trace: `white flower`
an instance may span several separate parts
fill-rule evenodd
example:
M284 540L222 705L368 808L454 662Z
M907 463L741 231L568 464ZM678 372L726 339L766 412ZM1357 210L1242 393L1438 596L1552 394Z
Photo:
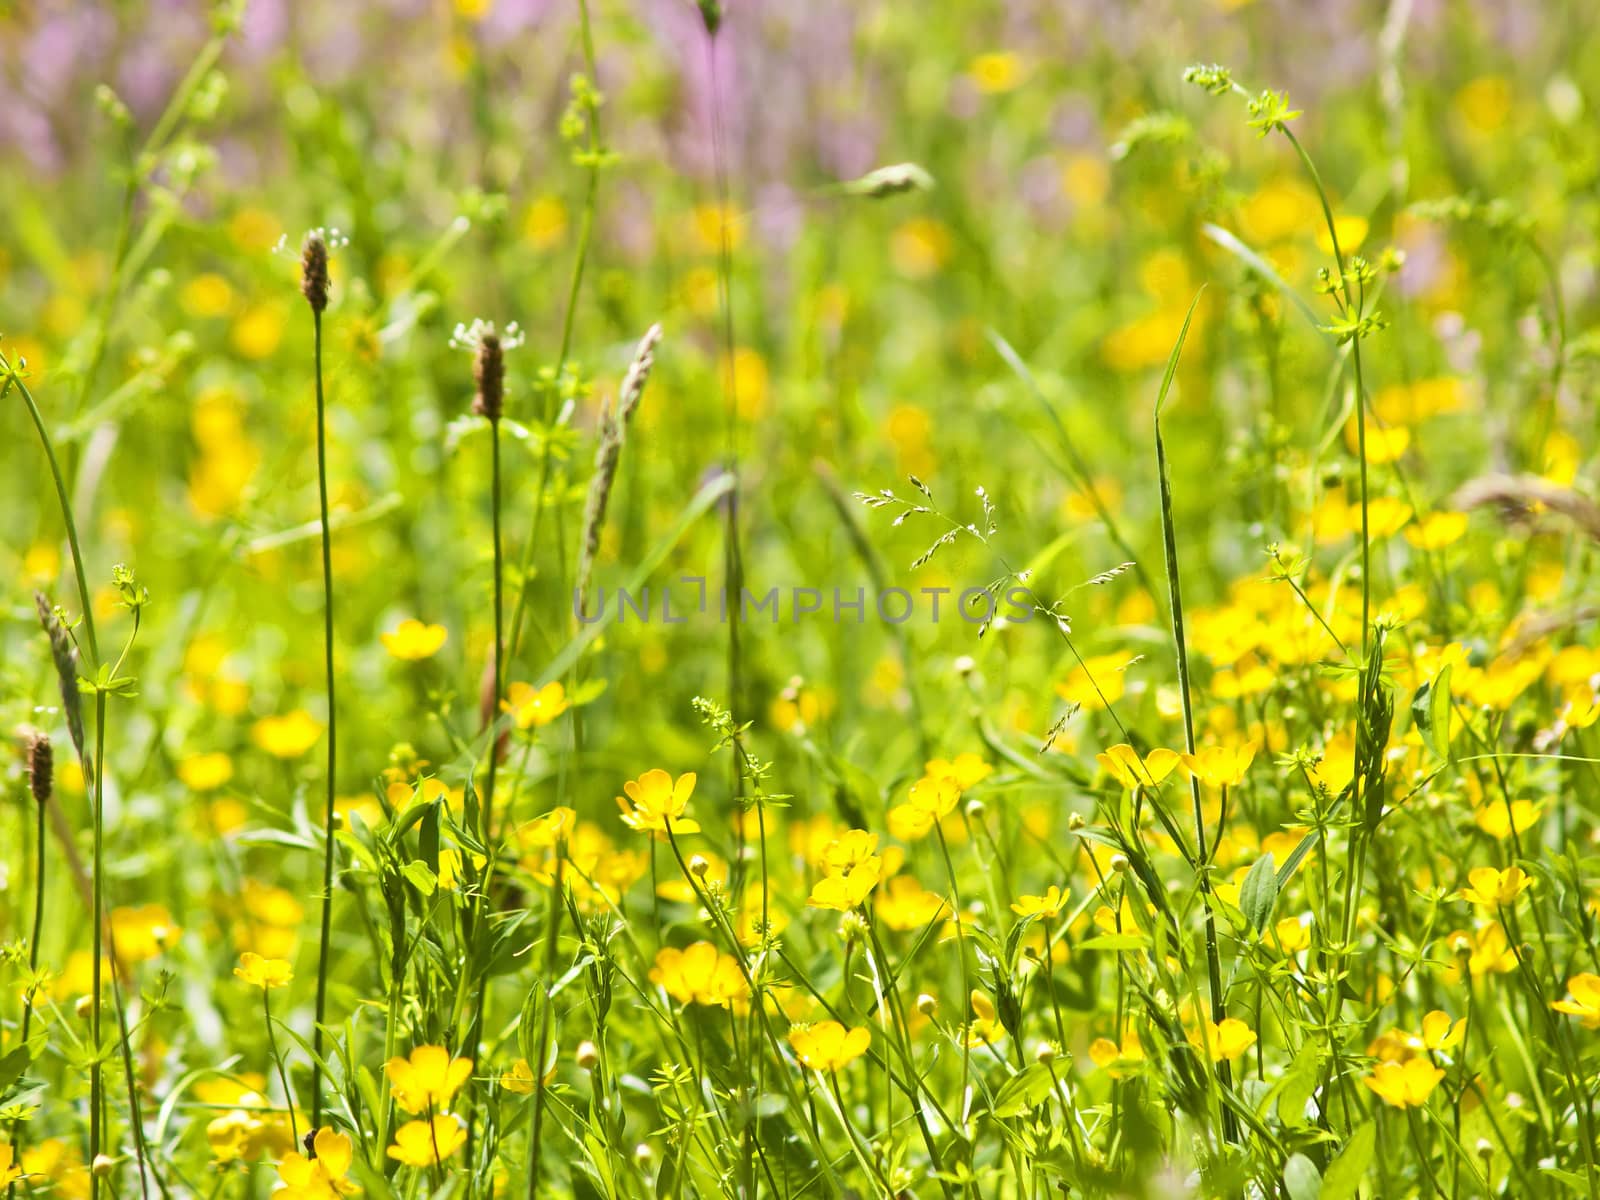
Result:
M475 317L470 326L460 323L456 325L449 342L452 348L466 350L471 353L476 353L485 337L496 337L497 331L494 322ZM502 350L514 349L524 344L525 336L517 322L511 322L498 334Z
M350 240L348 235L344 233L337 227L323 227L319 226L307 231L306 237L315 235L320 238L330 252L348 246ZM282 234L274 246L273 253L288 256L298 260L301 253L300 247L304 239L299 244L291 245L286 234Z

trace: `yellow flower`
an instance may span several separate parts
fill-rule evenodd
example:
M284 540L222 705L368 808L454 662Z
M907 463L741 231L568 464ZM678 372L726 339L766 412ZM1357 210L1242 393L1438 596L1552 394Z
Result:
M563 684L559 681L552 681L537 689L524 681L509 685L507 699L501 701L501 710L512 714L518 729L541 728L553 722L570 707Z
M1025 894L1018 897L1018 901L1010 906L1013 911L1022 917L1051 917L1059 915L1070 898L1058 885L1051 885L1043 896Z
M725 237L731 249L737 248L743 240L745 219L734 209L717 204L707 203L696 206L690 215L689 223L694 237L702 250L708 253L720 253Z
M0 1186L8 1186L20 1178L23 1174L20 1168L15 1162L15 1150L10 1141L0 1142Z
M249 984L265 991L285 986L293 979L290 963L281 959L265 958L256 953L247 951L241 955L240 962L234 969L234 974Z
M284 1156L278 1167L278 1174L282 1185L272 1194L280 1200L333 1200L337 1197L359 1194L360 1190L346 1178L353 1160L351 1139L326 1126L317 1131L313 1139L315 1159L308 1159L296 1150Z
M444 1108L459 1089L470 1077L473 1064L470 1059L452 1057L443 1046L425 1045L414 1048L408 1060L396 1056L386 1063L385 1070L391 1082L395 1103L407 1113L419 1113L429 1109L438 1110Z
M1212 1061L1235 1061L1257 1041L1257 1035L1243 1021L1229 1017L1219 1023L1206 1019L1203 1029L1197 1028L1190 1032L1189 1040L1197 1048L1209 1051Z
M534 200L526 210L522 225L522 236L537 250L547 250L558 244L566 232L568 225L567 211L559 197L545 195Z
M1275 923L1274 932L1278 943L1285 955L1293 955L1307 948L1310 943L1310 925L1297 917L1287 917Z
M1368 223L1366 219L1353 215L1339 215L1334 218L1334 232L1337 236L1338 246L1342 254L1348 255L1357 249L1365 239L1368 231ZM1316 238L1317 244L1324 254L1332 255L1334 246L1333 239L1324 223L1317 226Z
M254 208L244 208L236 212L229 220L227 228L229 237L237 248L248 253L257 253L270 250L281 236L282 228L277 218L262 209Z
M1370 464L1387 464L1401 459L1411 444L1411 431L1403 426L1380 427L1369 422L1366 432L1366 454ZM1358 454L1360 447L1360 429L1353 416L1344 429L1344 440L1351 454Z
M1511 83L1504 76L1488 75L1475 78L1462 87L1453 98L1456 112L1474 133L1487 135L1499 132L1508 120L1513 98Z
M1007 1032L997 1019L997 1012L993 1003L984 992L973 989L968 997L973 1013L973 1019L958 1029L958 1038L969 1048L977 1048L990 1045L1003 1039Z
M1405 529L1405 537L1412 545L1425 550L1437 550L1452 544L1465 535L1468 527L1468 515L1461 512L1446 511L1430 513L1414 526Z
M828 843L821 856L821 862L830 873L839 873L847 871L875 857L878 840L877 835L863 829L849 829Z
M449 890L456 890L462 877L465 860L461 851L453 848L440 849L437 879L439 887ZM487 861L484 855L473 852L470 857L474 867L481 870Z
M964 752L949 760L937 758L928 761L925 765L925 776L931 778L950 777L954 779L961 790L970 789L993 773L993 767L977 753Z
M137 907L121 907L113 910L109 918L117 957L124 962L144 962L159 955L180 936L182 931L174 922L168 909L161 905L144 905Z
M22 1150L20 1165L24 1175L39 1176L53 1184L52 1194L60 1200L88 1200L90 1193L89 1175L79 1156L61 1138L47 1138ZM43 1180L34 1180L37 1186Z
M259 1076L243 1078L249 1085L231 1080L210 1080L196 1086L196 1093L208 1104L237 1106L210 1121L206 1126L205 1135L214 1159L219 1163L257 1161L265 1157L281 1157L295 1148L287 1114L270 1112L262 1095L264 1083Z
M872 855L845 871L827 876L815 884L807 900L808 907L848 911L862 904L880 879L882 866L880 856Z
M499 1079L500 1086L507 1091L521 1095L529 1095L533 1090L534 1080L531 1068L526 1058L519 1058L513 1065L512 1070L501 1075Z
M448 636L444 626L436 624L426 624L414 618L408 618L401 621L393 631L380 633L380 642L391 656L402 661L417 661L431 657L442 647Z
M649 974L650 981L660 986L671 996L682 1004L695 1003L710 1007L724 1007L742 1011L748 1000L748 988L737 959L721 952L710 942L699 941L682 950L671 947L661 949Z
M1519 835L1533 826L1538 820L1542 812L1542 804L1526 800L1513 800L1508 814L1505 804L1498 802L1487 803L1477 808L1474 815L1475 822L1479 829L1498 840L1504 840L1514 831Z
M788 1040L800 1063L808 1068L820 1071L837 1071L865 1053L871 1041L870 1030L865 1027L857 1027L847 1030L840 1022L830 1020L810 1025L797 1025L789 1031Z
M1124 1036L1120 1045L1109 1038L1097 1038L1091 1043L1088 1053L1092 1061L1115 1079L1125 1078L1135 1070L1145 1057L1137 1031L1130 1029Z
M1202 783L1214 788L1238 786L1253 761L1258 745L1252 741L1241 745L1208 747L1195 754L1185 754L1180 757L1186 773L1199 777Z
M1403 1063L1381 1062L1375 1066L1372 1074L1363 1080L1364 1084L1388 1105L1399 1108L1421 1107L1445 1073L1425 1057L1416 1057Z
M942 917L948 915L948 906L941 896L926 889L910 875L897 875L890 878L878 893L875 905L876 915L883 924L892 930L901 931L922 929Z
M1590 1029L1600 1028L1600 976L1590 973L1581 973L1568 979L1567 990L1571 998L1552 1002L1551 1007L1557 1011L1580 1017L1584 1026Z
M933 218L915 217L903 223L891 237L891 259L898 272L912 279L925 279L941 269L950 256L953 240L947 227Z
M1474 868L1468 874L1469 886L1458 893L1458 898L1482 907L1491 908L1514 904L1522 893L1533 886L1534 880L1525 874L1521 868L1514 866L1502 870L1488 867Z
M700 829L699 823L683 816L697 780L696 774L690 771L678 777L676 781L664 770L657 768L623 784L627 799L616 797L624 824L637 831L650 833L657 838L673 835L695 833Z
M231 341L234 348L242 357L257 361L269 358L276 352L281 341L286 321L285 313L279 305L258 305L247 309L236 319L231 332Z
M296 709L287 714L268 716L256 721L252 728L252 739L258 747L274 757L287 760L301 757L316 744L323 732L321 724L304 709Z
M531 1094L535 1081L531 1067L526 1059L519 1058L513 1065L512 1070L499 1077L500 1086L510 1092L523 1095ZM559 1057L559 1047L552 1037L547 1049L544 1073L538 1082L547 1086L555 1075Z
M936 819L933 813L913 803L904 803L891 808L887 815L887 823L890 835L898 840L907 842L919 840L932 832Z
M1469 976L1474 978L1493 973L1508 973L1516 967L1516 955L1510 947L1503 926L1496 921L1474 931L1456 930L1445 939L1445 948L1454 960L1445 968L1444 977L1452 983L1460 981L1460 963L1464 958Z
M911 806L934 820L941 819L954 811L960 799L962 789L959 779L954 775L947 774L938 776L925 776L912 786L909 793L909 802Z
M1087 658L1070 672L1064 681L1056 685L1056 691L1061 698L1090 712L1097 711L1109 704L1115 704L1124 694L1126 681L1125 668L1130 664L1127 655L1114 654ZM1169 352L1172 341L1170 337L1165 343Z
M998 51L980 54L970 62L967 72L968 77L979 91L985 94L998 94L1008 92L1017 87L1022 80L1024 73L1020 59L1015 53Z
M177 773L184 785L194 791L202 792L215 790L227 784L233 776L233 766L231 758L226 753L212 752L188 756L178 763Z
M1097 755L1098 763L1125 788L1131 790L1138 787L1152 787L1161 783L1180 762L1180 756L1170 749L1158 748L1151 751L1142 761L1131 745L1122 742Z
M231 311L233 303L233 290L228 281L220 275L213 273L204 273L194 277L185 283L180 293L180 304L188 315L199 318L217 317L226 315Z
M749 347L740 346L730 355L721 356L718 366L718 374L735 397L739 417L747 419L757 418L765 411L770 387L771 374L765 358L757 351Z
M388 1156L405 1165L416 1167L427 1167L451 1157L464 1145L466 1138L465 1127L453 1114L436 1114L430 1122L420 1120L408 1122L397 1130L394 1144L387 1148Z
M1422 1043L1429 1051L1440 1051L1449 1049L1463 1042L1465 1034L1466 1018L1464 1017L1452 1022L1449 1014L1435 1009L1424 1016L1422 1024Z

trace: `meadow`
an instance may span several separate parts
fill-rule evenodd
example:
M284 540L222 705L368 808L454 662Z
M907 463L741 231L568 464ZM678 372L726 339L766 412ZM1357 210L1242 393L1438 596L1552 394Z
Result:
M0 721L0 1183L8 1200L525 1199L1600 1198L1600 650L1598 36L1588 0L850 2L754 0L21 0L0 6Z

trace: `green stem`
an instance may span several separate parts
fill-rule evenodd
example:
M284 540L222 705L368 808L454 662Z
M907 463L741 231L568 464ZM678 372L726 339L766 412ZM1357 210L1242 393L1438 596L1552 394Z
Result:
M493 693L488 724L490 732L483 818L485 822L486 847L494 847L495 824L493 807L498 757L498 726L504 685L503 570L501 522L501 457L498 416L491 419L491 485L492 489L494 628Z
M89 650L90 668L99 668L98 646L91 602L75 520L67 488L49 435L36 402L29 389L7 361L4 354L0 352L0 373L5 374L5 384L0 389L1 401L14 383L22 396L43 448L55 487L65 526L78 589L83 626Z
M326 692L328 713L325 828L318 970L313 1033L312 1128L321 1128L323 1027L326 1018L327 984L330 960L332 897L336 821L335 804L337 752L334 653L334 614L326 456L326 412L322 365L322 313L313 307L317 454L322 570L324 590L324 636Z
M529 1147L527 1200L537 1200L542 1161L540 1142L545 1103L544 1065L550 1033L552 994L562 912L560 897L564 881L565 843L556 846L556 863L548 908L539 1027L535 1048L535 1062L530 1066L535 1077L533 1110Z
M290 1123L292 1143L297 1146L300 1142L295 1111L295 1100L288 1079L284 1061L279 1050L273 1028L273 1020L270 1008L270 990L263 986L262 991L264 1018L269 1049L277 1069L284 1095Z
M94 1164L102 1150L104 1135L104 1115L102 1037L102 1000L105 929L104 924L103 818L104 787L103 780L104 730L106 705L105 692L96 691L95 760L92 783L94 798L92 818L93 828L92 916L93 944L91 995L90 1163ZM101 1192L101 1180L98 1172L91 1170L91 1198L98 1200Z

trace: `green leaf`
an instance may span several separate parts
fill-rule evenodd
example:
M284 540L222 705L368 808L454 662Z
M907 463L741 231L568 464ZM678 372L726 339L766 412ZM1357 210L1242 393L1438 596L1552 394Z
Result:
M1276 1106L1277 1119L1288 1128L1303 1127L1307 1122L1306 1108L1318 1085L1321 1063L1321 1057L1317 1046L1308 1038L1283 1078Z
M20 1078L32 1061L32 1053L28 1044L14 1048L0 1059L0 1093L5 1092Z
M1583 1176L1575 1172L1561 1169L1553 1166L1546 1165L1540 1167L1541 1174L1562 1184L1574 1195L1583 1195L1587 1193L1587 1182Z
M1358 1128L1351 1136L1341 1152L1324 1173L1319 1200L1351 1200L1355 1195L1370 1165L1374 1150L1375 1128L1370 1121Z
M437 876L439 872L440 852L440 801L436 800L427 805L427 810L421 822L419 830L419 852L421 861L426 864L432 874Z
M1321 1200L1323 1180L1314 1163L1303 1154L1295 1153L1289 1157L1285 1164L1283 1179L1286 1192L1290 1200Z
M1278 879L1274 869L1274 856L1270 853L1260 856L1252 866L1240 888L1239 897L1239 906L1254 930L1259 933L1270 919L1279 890Z
M658 1200L676 1200L679 1194L678 1180L679 1175L677 1155L668 1154L663 1160L656 1179L655 1194Z
M1043 1103L1049 1096L1055 1084L1050 1068L1041 1063L1034 1063L1021 1072L1007 1080L996 1093L991 1108L992 1115L1002 1119L1020 1116Z
M603 677L596 677L584 681L574 688L569 697L570 706L577 707L590 703L604 693L608 685L608 680Z
M437 887L437 875L422 860L415 860L406 864L403 870L404 877L424 896L432 896Z
M1212 241L1235 256L1247 267L1276 288L1295 305L1313 328L1320 329L1321 318L1311 305L1287 284L1270 264L1234 234L1216 225L1207 223L1202 226L1202 232Z
M1440 758L1447 760L1451 759L1451 680L1452 666L1447 664L1434 681L1431 689L1430 718L1431 744Z
M1146 948L1149 944L1149 940L1141 934L1122 933L1100 935L1075 944L1075 950L1090 950L1094 949L1116 951L1139 950Z

